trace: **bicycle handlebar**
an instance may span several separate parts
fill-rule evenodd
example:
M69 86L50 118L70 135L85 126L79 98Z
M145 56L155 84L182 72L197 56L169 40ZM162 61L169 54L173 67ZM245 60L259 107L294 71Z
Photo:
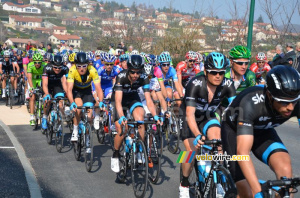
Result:
M295 187L300 185L300 178L281 178L281 180L268 180L267 182L267 186L271 188L272 187L276 186L283 187Z
M219 139L215 139L211 140L205 140L204 143L206 145L212 145L210 144L215 145L217 146L222 144L222 141Z

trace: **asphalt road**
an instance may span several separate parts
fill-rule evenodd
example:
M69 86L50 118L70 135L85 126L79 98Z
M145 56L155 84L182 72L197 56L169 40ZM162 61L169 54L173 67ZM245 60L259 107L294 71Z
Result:
M70 135L67 130L65 146L62 153L57 152L54 145L47 144L45 135L41 134L40 130L34 130L29 124L17 125L10 124L9 127L22 146L31 164L37 179L43 197L116 197L129 198L134 197L132 187L129 179L123 184L116 183L116 175L110 170L110 159L112 152L109 144L105 145L99 145L95 139L94 143L95 161L91 173L86 172L83 157L80 162L75 160L73 150L68 142ZM0 197L29 197L29 193L23 169L13 148L9 149L1 148L4 146L12 146L8 137L0 126L0 190ZM150 184L145 197L178 197L179 175L179 170L180 164L175 163L179 154L170 154L165 147L163 155L161 178L157 185ZM294 170L294 176L299 178L300 174L299 135L299 130L298 123L290 121L276 129L288 149L291 156ZM268 167L262 163L254 159L255 166L260 179L275 179L274 175ZM5 108L1 102L0 110ZM300 192L299 194L294 197L300 197ZM179 147L183 148L182 143Z

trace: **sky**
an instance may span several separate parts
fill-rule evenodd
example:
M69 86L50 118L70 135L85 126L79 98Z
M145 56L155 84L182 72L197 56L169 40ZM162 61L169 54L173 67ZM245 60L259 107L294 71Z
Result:
M188 12L192 13L196 11L200 12L201 10L204 15L208 15L212 12L220 18L227 19L231 19L232 12L234 3L232 2L236 2L238 13L241 18L247 9L247 3L250 9L250 0L114 0L119 3L123 3L126 6L130 6L135 1L137 5L140 3L144 3L148 5L152 4L155 8L162 8L165 6L169 8L171 4L173 8L183 12ZM291 21L294 24L300 24L300 1L298 0L256 0L255 5L254 20L256 20L261 14L265 22L269 22L268 18L262 8L266 1L272 1L272 11L277 10L277 5L282 4L277 12L277 16L281 13L283 18L286 19L285 10L289 11L296 5L297 9L296 10ZM276 22L281 23L281 18L277 17ZM249 18L247 15L247 19Z

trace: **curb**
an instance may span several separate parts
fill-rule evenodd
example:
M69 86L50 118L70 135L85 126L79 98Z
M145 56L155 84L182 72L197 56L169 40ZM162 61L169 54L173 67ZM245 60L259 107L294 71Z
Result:
M31 197L38 198L42 198L40 187L35 176L35 174L30 162L26 156L25 152L23 148L17 139L7 125L4 124L2 120L0 120L0 124L10 139L17 153L21 163L24 169L25 173L26 180L28 185Z

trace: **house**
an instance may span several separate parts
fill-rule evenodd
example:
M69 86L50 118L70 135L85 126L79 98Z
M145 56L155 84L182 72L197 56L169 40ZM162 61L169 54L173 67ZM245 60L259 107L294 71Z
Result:
M114 37L123 38L127 36L127 27L123 25L106 25L101 28L102 32L102 36L107 37Z
M154 34L159 37L164 37L166 35L166 31L164 27L155 25L144 25L146 26L142 26L142 28L141 28L143 32L147 33Z
M62 22L63 25L67 25L74 26L74 25L79 26L91 26L92 19L85 17L75 17L73 18L63 19Z
M53 8L54 8L55 11L60 12L61 12L62 8L62 5L60 4L54 4Z
M190 26L185 26L183 29L184 32L187 33L192 33L194 32L200 35L205 35L203 27L200 25L188 25Z
M4 42L6 43L10 46L17 45L18 48L22 48L25 49L25 47L29 40L32 44L38 44L36 43L38 42L31 39L12 38L9 38L9 39Z
M106 19L102 19L102 25L125 25L124 22L124 21L114 18L108 18Z
M163 13L158 13L156 14L157 18L157 20L159 20L166 21L167 19L167 15L166 14L162 12Z
M66 27L60 26L54 26L53 29L53 34L62 35L66 35L67 34L67 30Z
M95 9L93 8L87 8L86 11L86 13L94 13Z
M183 15L178 13L166 13L168 20L175 21L179 21L183 19Z
M41 9L38 8L30 5L29 4L27 5L19 5L9 2L7 2L3 4L3 10L19 12L20 13L24 13L37 14L41 14Z
M9 24L16 26L14 27L18 26L22 28L31 29L33 29L37 27L41 27L42 25L42 18L31 17L27 17L15 15L9 15Z
M48 41L54 44L60 44L61 41L65 41L70 45L74 45L75 48L80 48L81 44L81 39L82 41L81 37L80 37L76 35L66 35L55 34L51 35L48 39Z
M114 11L114 18L123 19L121 20L125 19L129 19L132 20L135 16L135 14L128 9L130 8L125 8L127 9L122 9Z
M208 26L215 27L219 25L225 25L225 20L221 19L217 19L214 17L202 17L201 20L203 24L204 25Z
M40 27L33 29L33 30L40 33L45 34L51 35L52 30L49 28L41 27Z
M194 42L198 43L199 44L201 45L199 46L205 46L206 44L206 36L204 35L198 35L193 38Z
M157 20L155 20L154 24L158 26L161 26L165 28L165 29L168 28L168 24L167 21Z
M49 0L30 0L30 4L33 5L41 5L47 8L51 8L51 1Z

